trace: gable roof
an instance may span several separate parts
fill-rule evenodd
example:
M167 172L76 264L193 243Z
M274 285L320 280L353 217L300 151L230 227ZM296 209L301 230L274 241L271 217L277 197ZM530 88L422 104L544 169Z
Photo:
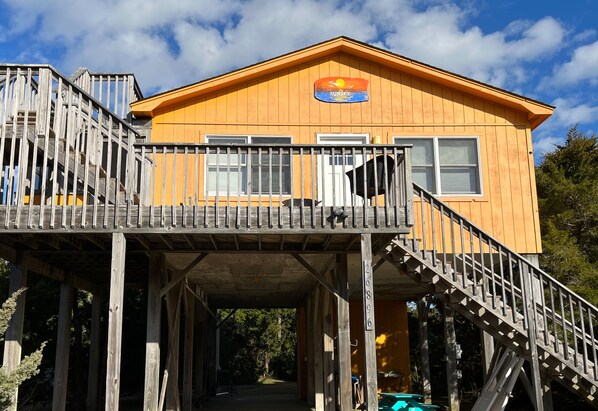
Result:
M526 112L532 129L536 128L552 114L554 107L544 103L432 66L347 37L342 36L249 66L195 83L161 93L138 101L132 104L132 111L134 115L143 117L152 116L157 109L165 107L227 87L250 80L303 63L341 52L368 60L399 71L448 87L489 100L514 109Z

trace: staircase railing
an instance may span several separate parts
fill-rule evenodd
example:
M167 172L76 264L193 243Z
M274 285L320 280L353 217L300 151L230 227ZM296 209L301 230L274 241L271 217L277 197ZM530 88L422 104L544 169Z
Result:
M460 286L468 289L469 293L490 306L499 318L516 326L520 325L545 353L551 354L575 369L594 385L598 385L598 370L594 365L598 363L598 349L595 334L598 321L598 309L554 278L473 224L466 218L414 183L414 198L415 222L411 236L403 239L404 244L408 245L423 258Z
M141 90L133 73L115 73L111 72L101 73L93 73L85 68L80 68L70 77L71 81L98 101L112 112L116 114L122 119L129 119L130 115L130 104L143 98Z
M139 168L141 157L135 157L133 147L138 135L128 124L78 86L48 65L0 65L0 204L7 206L3 226L8 229L9 220L19 224L19 215L28 207L27 227L44 226L45 209L49 208L50 227L54 227L57 217L63 226L69 221L72 227L75 223L75 215L82 215L77 223L84 227L89 223L83 211L89 206L93 208L92 225L101 224L108 226L108 213L101 213L102 207L125 205L135 201L141 183L133 171ZM39 211L31 212L34 206L39 206Z

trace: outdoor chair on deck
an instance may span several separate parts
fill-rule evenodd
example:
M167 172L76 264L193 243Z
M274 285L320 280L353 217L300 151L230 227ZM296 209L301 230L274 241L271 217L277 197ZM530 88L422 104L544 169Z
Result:
M387 194L387 190L392 193L392 179L395 167L393 157L381 155L371 159L362 165L345 173L349 179L351 192L365 199L370 199L375 196Z

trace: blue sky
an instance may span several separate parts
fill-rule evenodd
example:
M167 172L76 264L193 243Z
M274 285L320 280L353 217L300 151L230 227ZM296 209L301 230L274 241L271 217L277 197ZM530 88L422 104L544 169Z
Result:
M49 63L68 75L78 67L88 67L93 71L122 71L135 73L146 95L194 82L341 35L345 35L448 70L519 93L555 106L555 114L535 131L533 136L536 159L563 141L568 128L574 125L589 134L598 133L598 0L539 1L535 0L462 0L375 0L349 1L327 0L183 0L171 1L145 0L0 0L0 61L15 63Z

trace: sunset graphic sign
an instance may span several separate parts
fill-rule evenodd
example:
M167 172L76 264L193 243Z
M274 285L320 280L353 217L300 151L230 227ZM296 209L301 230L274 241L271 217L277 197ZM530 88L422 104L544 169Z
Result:
M335 77L329 77L320 79L315 82L315 98L323 102L340 103L351 103L368 101L369 97L367 92L368 80L357 78Z

